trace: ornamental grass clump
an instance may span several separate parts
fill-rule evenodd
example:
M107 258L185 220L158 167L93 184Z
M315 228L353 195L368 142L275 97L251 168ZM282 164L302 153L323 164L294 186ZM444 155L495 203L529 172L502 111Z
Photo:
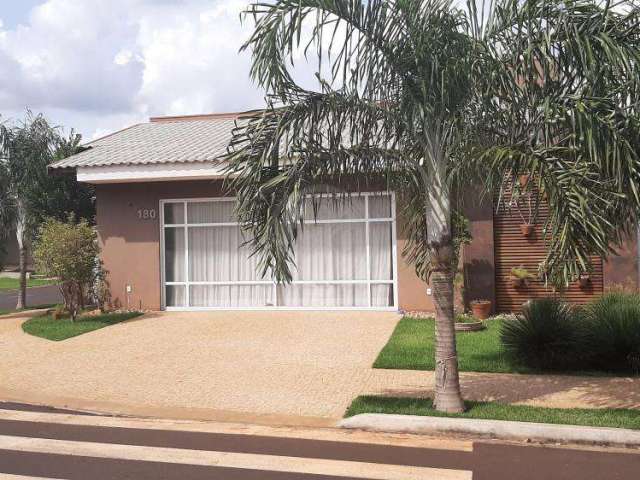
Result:
M591 365L596 369L614 372L640 373L640 297L637 293L611 292L603 295L598 299L586 306L583 311L585 332L587 337L587 349L591 354Z
M524 308L522 314L510 321L504 322L500 335L502 344L506 351L515 361L531 368L547 370L557 370L570 369L578 366L582 362L581 354L585 341L584 329L582 328L580 318L569 305L555 298L545 298L530 301Z

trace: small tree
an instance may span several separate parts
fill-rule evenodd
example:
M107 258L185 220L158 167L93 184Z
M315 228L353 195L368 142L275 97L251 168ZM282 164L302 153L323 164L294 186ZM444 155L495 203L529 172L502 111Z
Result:
M34 260L39 271L47 275L59 278L61 291L65 307L69 312L73 322L84 303L85 293L92 285L97 276L101 275L101 265L98 259L99 249L96 232L84 219L76 224L75 217L71 215L66 223L53 219L47 219L41 227L34 250Z

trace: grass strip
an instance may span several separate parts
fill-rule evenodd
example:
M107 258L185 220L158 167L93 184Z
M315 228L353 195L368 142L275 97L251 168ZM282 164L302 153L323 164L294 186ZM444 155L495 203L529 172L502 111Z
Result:
M92 316L86 316L78 317L74 323L69 319L54 319L49 315L31 318L22 324L23 331L32 335L54 341L60 341L131 319L143 314L140 312L126 312L122 313L110 313Z
M538 407L523 405L504 404L496 402L464 401L467 409L463 414L452 414L436 411L433 407L432 399L426 398L414 398L371 396L358 396L351 404L345 413L345 417L366 413L377 413L411 415L441 417L512 421L570 425L635 429L640 429L640 410L604 408L591 409L571 408L567 409Z
M20 286L19 279L16 278L0 277L0 291L5 290L19 290ZM27 280L27 288L56 284L58 280L44 279L32 278Z

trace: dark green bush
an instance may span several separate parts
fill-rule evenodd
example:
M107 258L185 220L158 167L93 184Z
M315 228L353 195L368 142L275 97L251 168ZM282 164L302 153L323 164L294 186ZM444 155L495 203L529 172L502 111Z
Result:
M569 369L577 367L583 359L585 337L579 316L574 315L573 309L565 303L553 298L545 298L531 301L523 308L523 313L513 320L504 322L500 333L501 341L507 353L511 355L516 361L530 368L556 370Z
M594 368L602 370L620 372L640 373L640 295L636 294L620 292L614 292L605 294L595 301L586 306L583 310L584 324L588 341L587 348L591 355L591 363Z

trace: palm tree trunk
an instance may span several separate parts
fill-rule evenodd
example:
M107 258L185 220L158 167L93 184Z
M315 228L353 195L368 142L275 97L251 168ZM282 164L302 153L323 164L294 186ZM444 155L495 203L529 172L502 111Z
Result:
M26 263L27 251L26 247L23 245L19 247L19 267L20 271L19 292L16 308L18 310L26 308L26 292L27 288L26 269Z
M436 344L435 358L436 362L435 375L435 393L434 404L436 409L445 412L464 412L464 403L461 396L458 367L454 323L453 298L453 277L451 271L436 271L432 273L431 282L436 314L436 324L435 328Z
M464 412L464 404L460 390L454 321L453 248L451 229L451 216L450 193L445 181L442 172L436 171L430 182L428 194L429 201L426 210L427 233L432 272L430 280L435 308L436 325L435 330L436 338L435 365L435 386L434 405L437 410L447 412Z
M18 198L17 206L16 237L19 249L19 264L20 278L19 293L16 308L18 310L26 308L26 299L27 281L26 277L27 261L27 251L25 242L26 222L26 211L23 202Z

